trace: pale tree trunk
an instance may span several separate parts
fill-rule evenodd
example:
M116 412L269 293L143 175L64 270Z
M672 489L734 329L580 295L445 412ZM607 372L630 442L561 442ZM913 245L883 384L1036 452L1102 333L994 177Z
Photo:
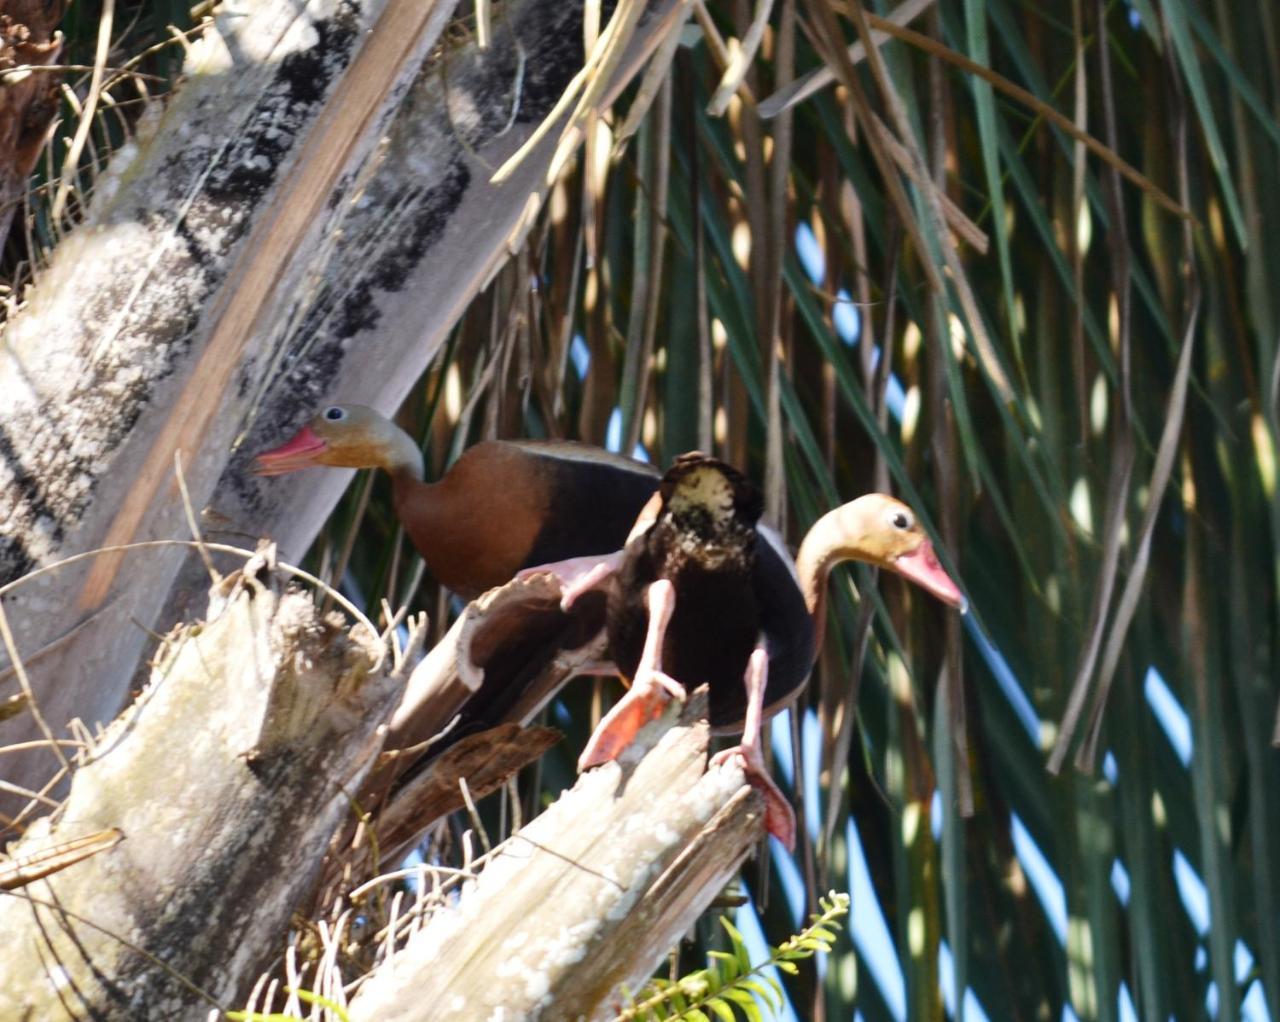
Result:
M413 622L410 643L391 659L370 627L320 613L309 595L289 588L269 549L211 590L207 623L180 627L163 642L149 683L128 710L84 752L59 813L37 821L8 853L25 864L61 852L63 869L22 884L0 901L0 1017L7 1019L187 1019L242 1006L262 969L276 970L291 917L309 898L336 832L356 811L354 798L380 747L423 633L422 621ZM707 772L706 691L643 729L621 760L587 773L552 806L494 851L453 902L412 923L368 977L345 974L336 962L307 977L309 987L341 1002L352 981L363 981L350 1006L352 1018L399 1020L519 1018L607 1018L627 990L634 992L734 874L762 834L763 804L735 762Z
M326 845L351 808L350 798L380 747L383 721L401 692L408 663L386 664L382 642L362 623L349 628L337 614L320 615L308 593L289 590L270 564L270 550L212 589L207 623L179 628L164 641L147 688L85 753L60 812L37 821L9 854L22 860L93 834L114 831L123 836L111 847L0 899L0 1019L190 1019L212 1005L232 1006L276 952L294 910L314 885Z
M389 1022L479 1021L497 1018L563 1020L609 1018L623 1003L624 991L634 994L737 871L763 833L763 800L746 782L737 763L707 771L706 691L695 693L673 729L674 712L646 728L620 760L587 773L550 808L508 840L454 905L442 909L361 987L351 1006L351 1017Z
M98 182L88 221L62 244L0 345L0 580L99 546L186 535L183 507L172 478L177 454L196 509L207 508L229 533L274 536L287 560L302 553L345 484L344 473L306 473L262 487L244 471L251 452L276 441L329 396L393 409L404 397L473 295L508 255L543 191L558 132L552 130L502 185L490 183L491 172L529 136L582 65L581 5L555 0L520 0L503 8L489 50L444 51L423 66L455 4L450 0L264 2L221 7L216 30L194 46L187 62L188 81L163 112L150 114ZM183 555L156 549L98 557L42 575L3 597L43 715L55 728L76 715L92 725L118 711L154 627L190 599L190 585L173 590ZM657 0L612 68L613 89L597 98L605 104L687 12L686 5ZM5 777L24 785L38 785L56 764L47 753L8 757ZM36 736L35 721L27 714L0 726L0 744ZM0 667L0 686L13 687L12 672Z

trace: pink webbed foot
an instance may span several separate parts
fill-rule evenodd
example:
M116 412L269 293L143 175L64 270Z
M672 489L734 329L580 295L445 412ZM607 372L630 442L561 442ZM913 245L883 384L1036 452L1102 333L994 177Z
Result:
M597 588L617 571L623 559L623 550L607 555L589 555L522 569L514 576L519 581L538 574L551 574L559 580L562 588L561 609L568 611L576 600L587 592Z
M767 832L777 838L789 852L794 850L796 831L796 817L789 800L768 774L757 746L750 751L739 745L719 752L710 758L710 765L717 767L735 758L739 760L748 781L762 796L765 802L765 823Z
M579 759L579 772L617 758L644 725L660 716L671 697L684 702L687 693L681 684L661 670L660 659L667 626L674 611L675 596L674 585L668 580L660 579L649 585L646 595L649 618L644 645L630 690L600 722Z
M761 750L762 712L768 672L767 652L758 646L749 659L744 681L748 696L742 741L738 745L711 756L709 766L720 766L734 758L739 760L748 780L762 795L766 808L766 830L784 844L788 851L794 850L796 827L795 814L787 798L768 774Z
M642 677L638 675L629 691L605 716L595 730L579 758L578 767L580 772L616 759L634 740L641 728L661 716L672 697L682 702L687 697L684 687L663 672L655 670Z

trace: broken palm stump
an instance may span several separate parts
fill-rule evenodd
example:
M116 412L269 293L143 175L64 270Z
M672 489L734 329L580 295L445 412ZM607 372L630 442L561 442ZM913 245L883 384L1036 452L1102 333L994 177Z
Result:
M619 761L587 772L551 807L507 840L450 907L441 909L366 981L349 1005L351 1018L396 1022L488 1020L493 1018L561 1020L611 1017L627 990L636 991L729 880L763 832L763 802L734 762L707 772L706 689L696 691L677 719L675 703L663 718L647 726Z
M513 579L470 602L443 639L427 653L410 675L402 701L391 720L382 756L359 794L360 806L373 811L380 868L392 869L440 818L463 806L462 779L474 799L489 794L559 741L560 733L548 727L525 727L572 677L597 666L605 658L604 599L581 599L570 612L561 609L562 582L550 573Z
M58 812L36 822L7 852L19 863L88 835L116 829L122 837L115 845L0 898L0 1018L129 1020L201 1018L210 1007L232 1008L277 951L294 911L316 880L330 837L352 810L351 801L380 746L385 722L403 687L409 655L421 641L421 622L416 622L409 652L393 668L371 628L319 611L309 594L291 587L273 567L273 547L212 589L207 622L178 627L161 646L147 688L89 749Z

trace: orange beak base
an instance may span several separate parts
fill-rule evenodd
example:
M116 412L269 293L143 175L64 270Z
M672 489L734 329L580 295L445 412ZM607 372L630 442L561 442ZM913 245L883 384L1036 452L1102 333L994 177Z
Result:
M314 433L310 426L305 426L289 441L278 447L260 454L256 458L254 469L255 474L261 476L273 476L285 474L319 464L316 458L327 449L327 442Z
M896 572L915 583L948 605L958 609L964 614L967 610L967 601L954 581L948 576L939 563L930 541L926 538L914 552L897 557L891 566Z

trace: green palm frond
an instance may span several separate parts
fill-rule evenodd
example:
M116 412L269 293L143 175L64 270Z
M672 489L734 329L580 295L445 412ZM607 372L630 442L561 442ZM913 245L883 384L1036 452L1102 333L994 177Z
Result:
M1220 1017L1232 1017L1253 987L1280 1003L1280 945L1274 933L1277 763L1270 744L1277 694L1276 332L1274 239L1257 229L1278 200L1263 171L1277 156L1273 39L1224 5L1076 4L1074 10L987 0L939 6L883 47L880 73L856 64L862 99L838 83L762 123L751 108L783 87L783 20L796 17L795 73L809 72L857 37L857 5L778 4L760 50L721 118L706 112L723 69L708 38L748 31L737 11L710 4L700 32L687 29L663 92L590 190L580 163L559 182L524 254L466 314L450 357L423 389L430 396L454 373L463 395L487 387L467 416L432 403L428 446L436 461L480 435L568 435L642 449L655 462L703 445L780 484L791 539L833 502L887 484L916 506L973 597L972 622L961 631L918 595L855 571L841 576L833 595L828 647L803 704L805 811L822 822L795 860L802 877L842 877L849 869L853 821L895 945L909 1016L931 1017L942 997L939 954L946 943L953 982L969 989L991 1017L1116 1017L1122 995L1146 1018L1165 1018L1174 1004L1203 1006L1213 983ZM890 1019L890 997L865 981L850 993L834 967L821 984L806 970L783 981L792 1002ZM956 235L950 258L929 209L942 194L986 236L986 252ZM926 180L872 157L871 115L928 169ZM767 927L786 926L783 872L747 874ZM1162 684L1188 714L1192 738L1186 766L1155 709ZM561 695L572 749L601 707L590 685ZM783 120L789 121L784 211L767 204ZM1197 897L1190 875L1201 877L1212 928L1202 935L1180 899ZM554 786L571 778L568 755L539 774ZM1247 982L1235 980L1236 947L1256 962ZM1044 855L1050 879L1032 876L1028 846ZM1062 729L1075 683L1079 726ZM622 125L630 95L598 131ZM537 294L520 298L527 271L539 278ZM776 330L762 319L777 288ZM1045 770L1056 742L1063 772ZM960 817L971 784L973 817Z
M1280 499L1280 238L1268 226L1280 222L1280 10L1217 0L980 0L927 4L869 59L850 60L848 49L893 16L889 3L848 0L706 2L655 52L670 68L623 93L607 116L572 119L590 143L573 151L518 250L460 318L450 342L400 412L436 475L470 443L492 436L578 437L664 463L689 448L711 449L766 483L774 515L791 543L830 505L884 487L912 503L972 601L963 624L896 580L846 568L834 579L825 649L808 690L775 734L778 776L804 806L800 848L790 861L775 847L743 879L767 934L791 933L865 865L867 904L854 903L852 947L833 949L825 969L779 957L781 991L801 1018L928 1019L972 996L990 1019L1076 1019L1259 1018L1280 1011ZM308 567L374 606L413 599L443 632L452 610L398 531L384 478L353 486L312 551ZM653 1017L751 1018L777 999L730 928L731 953L698 967L720 934L705 924L686 953L687 979L654 985ZM519 779L524 819L573 780L575 754L618 687L576 681L549 710L567 741ZM478 807L493 836L510 828L512 800L504 791ZM726 68L769 11L754 57L740 75ZM792 84L812 74L830 82L796 103ZM455 854L464 824L446 832L433 854ZM36 211L37 238L57 240Z

